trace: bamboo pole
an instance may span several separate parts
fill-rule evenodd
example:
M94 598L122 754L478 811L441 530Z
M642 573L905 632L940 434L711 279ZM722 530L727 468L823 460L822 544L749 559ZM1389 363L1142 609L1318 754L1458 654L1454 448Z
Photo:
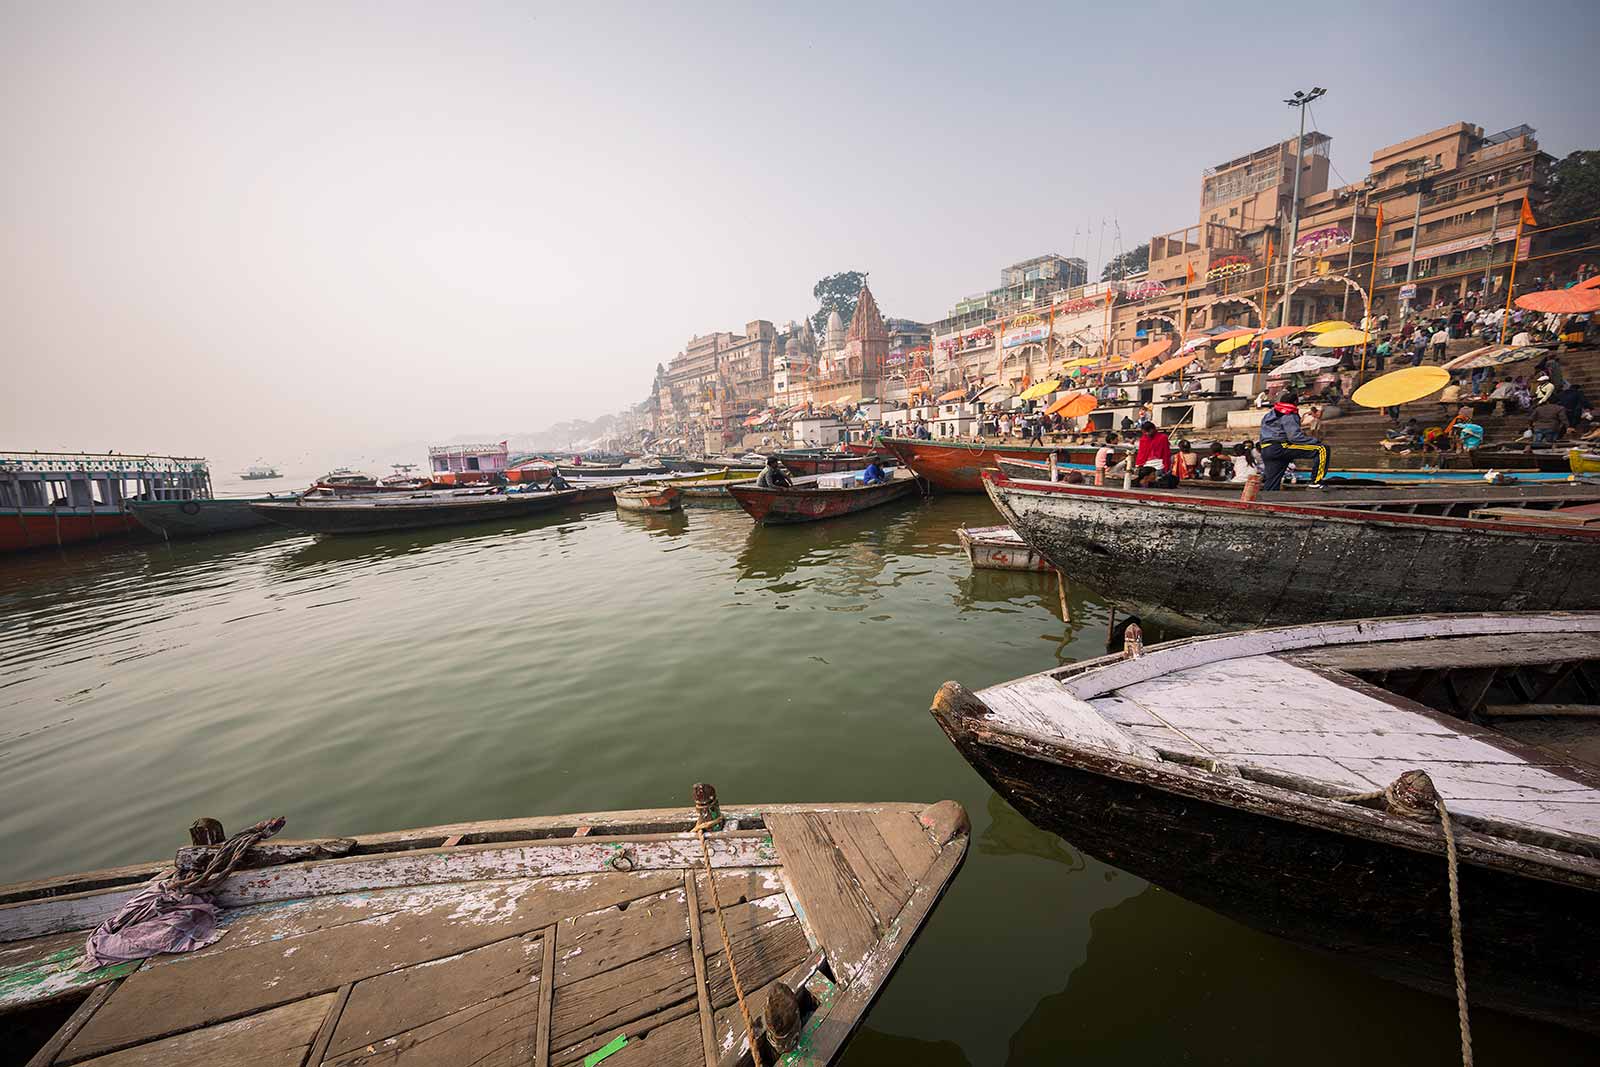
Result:
M1528 202L1526 197L1519 215L1517 232L1513 245L1506 303L1498 343L1504 345L1506 332L1510 322L1518 257L1522 235L1529 210ZM1493 238L1491 233L1489 251L1491 265L1493 253Z
M1261 303L1261 332L1265 332L1267 328L1268 303L1273 246L1269 235L1267 247L1267 253L1264 264L1264 273ZM1257 359L1256 376L1261 375L1262 369L1264 339L1258 336L1256 341Z
M1372 331L1376 324L1374 301L1375 295L1375 278L1383 219L1381 203L1375 222L1375 232L1367 298L1368 305L1367 320L1367 339L1364 344L1360 369L1358 376L1358 383L1364 383L1368 352L1370 348ZM1355 235L1352 228L1352 241Z

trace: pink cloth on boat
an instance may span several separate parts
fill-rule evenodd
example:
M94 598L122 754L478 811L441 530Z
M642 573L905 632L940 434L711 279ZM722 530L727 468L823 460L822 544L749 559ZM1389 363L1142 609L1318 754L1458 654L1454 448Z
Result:
M149 883L130 899L115 916L101 923L91 934L86 942L83 969L90 970L114 963L144 958L161 953L189 952L216 942L224 932L218 928L219 908L206 897L168 889L165 882L159 878Z

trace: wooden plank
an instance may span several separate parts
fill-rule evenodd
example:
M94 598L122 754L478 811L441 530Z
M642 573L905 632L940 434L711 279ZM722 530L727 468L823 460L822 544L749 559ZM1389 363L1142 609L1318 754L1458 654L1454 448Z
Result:
M986 690L979 695L996 722L1073 742L1124 754L1154 755L1116 724L1106 719L1088 702L1075 697L1049 674L1040 674Z
M909 813L887 812L874 814L871 818L874 826L902 869L913 882L921 878L938 854L937 849L916 816Z
M327 993L235 1020L182 1033L84 1061L83 1067L299 1067L338 994ZM61 1062L71 1062L70 1054Z
M40 1002L123 978L139 968L139 961L128 961L88 971L82 970L85 935L78 931L17 943L17 951L8 954L0 963L0 1012L27 1004Z
M690 925L685 892L680 884L677 888L596 911L563 919L557 936L561 946L555 965L555 986L559 989L575 981L638 959L690 939Z
M1546 703L1542 704L1505 704L1485 705L1480 713L1489 718L1521 718L1544 717L1579 718L1600 718L1600 705L1571 703Z
M785 891L780 871L775 866L741 870L716 870L717 899L727 906L784 893ZM713 909L712 897L705 872L697 869L694 874L695 894L700 912L709 912Z
M734 943L734 959L742 986L747 993L781 976L804 961L813 952L799 918L789 917L757 927L746 934L735 933L730 923L730 934ZM706 956L708 996L715 1010L737 1002L725 955L719 950Z
M703 1057L694 1001L682 1001L644 1018L631 1021L618 1029L601 1031L598 1035L556 1051L552 1056L552 1067L573 1067L620 1035L627 1038L628 1046L604 1060L604 1067L614 1067L618 1064L661 1064L666 1067L702 1067Z
M98 1054L168 1033L234 1018L406 966L453 955L536 930L575 912L587 912L662 890L682 878L679 871L494 882L458 888L441 899L423 894L421 906L277 940L217 952L228 939L200 953L167 958L160 966L147 966L132 976L68 1049L77 1056Z
M525 1067L535 1059L535 1018L540 991L539 984L526 984L502 996L453 1013L425 1025L325 1062L330 1067L427 1067L470 1064L474 1067Z
M552 923L543 929L541 937L541 964L540 993L536 1033L535 1056L535 1067L549 1067L550 1057L552 1008L554 987L554 964L556 952L556 926Z
M840 982L848 983L878 938L877 919L863 890L816 814L771 815L767 823L782 858L791 901L826 951Z
M702 1039L702 1048L706 1067L717 1067L712 1036L713 1015L707 991L706 969L700 923L700 910L697 897L696 872L689 870L685 872L685 890L690 918L691 948L695 970L696 987L698 1007L697 1015Z
M1511 632L1491 635L1422 639L1395 643L1365 644L1309 651L1297 655L1295 659L1350 671L1468 668L1496 665L1533 665L1600 658L1600 634L1576 632L1558 637L1542 632L1524 634Z
M875 828L871 816L855 813L834 813L818 816L820 823L838 849L878 918L876 932L881 936L910 895L911 880Z
M524 935L506 939L456 955L390 971L355 984L326 1054L335 1057L420 1027L448 1015L504 995L539 981L541 965L540 943L536 935Z
M690 942L686 938L681 944L613 969L577 981L556 990L552 1006L551 1049L560 1050L602 1034L623 1030L632 1022L656 1014L673 1005L681 1005L685 1014L696 1010L696 988Z
M47 1067L54 1062L62 1050L105 1002L120 983L119 979L97 986L73 1012L44 1045L37 1050L27 1063L25 1067Z
M337 990L335 999L322 1024L306 1058L305 1062L312 1067L319 1065L326 1059L329 1047L348 1003L353 987L353 983L346 983Z

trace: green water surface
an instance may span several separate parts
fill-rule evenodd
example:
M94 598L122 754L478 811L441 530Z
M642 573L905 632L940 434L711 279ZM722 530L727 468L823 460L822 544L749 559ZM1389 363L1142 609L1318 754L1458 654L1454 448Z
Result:
M1347 964L1249 930L1086 856L1014 813L960 758L926 713L932 693L947 678L978 687L1104 652L1106 607L1076 588L1064 623L1053 577L970 571L953 531L998 521L983 497L944 496L795 528L757 529L735 509L640 517L599 510L518 524L324 541L263 531L182 543L90 547L0 559L0 882L168 856L196 816L212 815L230 829L284 813L290 837L319 837L479 819L688 804L691 782L713 781L725 802L959 799L973 818L968 862L844 1058L850 1066L1063 1063L1459 1063L1453 1003L1376 980ZM1477 1011L1473 1025L1479 1062L1594 1063L1593 1043L1564 1031Z

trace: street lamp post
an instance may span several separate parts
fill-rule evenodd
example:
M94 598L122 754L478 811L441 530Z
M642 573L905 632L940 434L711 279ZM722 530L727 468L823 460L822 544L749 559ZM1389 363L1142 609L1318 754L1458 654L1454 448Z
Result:
M1325 88L1315 87L1308 93L1298 90L1284 101L1288 106L1298 109L1300 114L1298 135L1296 140L1295 167L1292 196L1290 236L1286 252L1284 307L1280 325L1288 325L1290 310L1289 288L1292 283L1292 273L1295 245L1298 238L1298 218L1300 175L1303 168L1303 144L1306 110L1309 104L1326 93Z
M1425 157L1417 157L1406 161L1408 176L1416 181L1416 196L1405 282L1409 285L1413 280L1420 227L1420 213L1422 199L1427 187L1427 174L1443 168L1440 164L1436 164ZM1409 311L1410 297L1402 301L1401 312L1402 320Z

